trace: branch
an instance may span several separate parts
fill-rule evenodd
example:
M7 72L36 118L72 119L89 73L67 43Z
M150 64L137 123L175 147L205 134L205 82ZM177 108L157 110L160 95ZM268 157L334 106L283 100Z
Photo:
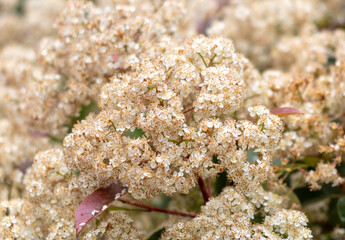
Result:
M206 183L208 192L210 197L212 197L212 188L211 183L209 179L206 179Z
M221 10L227 3L227 1L225 0L216 0L217 4L217 7L208 12L208 13L203 20L199 20L197 26L196 25L198 34L204 34L206 37L207 35L207 28L211 25L213 20L215 19L217 15Z
M191 119L194 112L194 107L192 108L189 109L191 110L187 109L186 112L188 112L189 110L190 114L186 117L186 124L188 124L190 120Z
M183 111L183 115L184 114L190 111L194 110L194 107L191 107Z
M208 67L208 66L205 60L201 54L200 53L196 53L199 55L203 62L206 68Z
M343 112L329 119L330 122L338 119L344 116L345 114L345 112Z
M189 217L193 218L196 217L196 214L181 212L164 209L159 208L151 206L141 203L125 199L120 199L117 201L120 201L124 203L139 207L144 208L146 211L151 212L151 211L156 212L160 212L168 214L176 215L185 217Z
M205 203L208 201L211 196L211 194L207 191L206 186L203 180L201 180L203 179L199 177L198 179L198 183L204 199Z

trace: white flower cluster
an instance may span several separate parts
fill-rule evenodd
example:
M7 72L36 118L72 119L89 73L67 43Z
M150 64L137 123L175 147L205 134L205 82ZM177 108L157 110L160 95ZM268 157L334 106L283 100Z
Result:
M114 77L111 83L105 85L100 96L99 105L103 110L98 116L90 116L75 127L72 132L64 141L66 161L70 169L77 170L89 175L93 182L97 181L101 187L116 179L129 188L129 192L136 198L146 198L158 192L169 194L176 192L188 193L199 177L207 178L227 169L230 178L241 191L247 192L257 188L266 178L271 165L271 153L278 145L281 137L282 123L278 117L272 114L264 106L256 106L249 109L252 116L257 118L254 123L246 120L237 121L229 118L230 114L239 109L242 104L244 91L242 61L233 48L231 41L221 38L210 39L199 36L188 41L184 47L161 56L155 61L145 61L137 71L129 74L121 74ZM253 163L246 162L246 150L254 150L260 152L259 159ZM145 134L135 139L130 138L131 132L140 130ZM219 163L211 162L214 154L218 156ZM84 183L85 187L91 183Z
M111 240L115 239L128 240L138 240L136 231L133 227L133 220L129 218L127 214L120 212L113 212L102 219L102 221L97 227L86 232L80 240L98 240L101 235L103 240Z
M308 184L309 182L311 190L317 190L321 189L321 185L324 183L332 183L332 186L337 186L344 183L345 179L339 175L339 174L336 168L335 169L335 164L327 163L318 163L316 169L309 172L305 179Z
M67 0L0 0L0 40L0 239L23 240L48 239L75 239L75 210L86 196L115 182L122 184L127 195L115 194L116 206L109 209L110 203L89 212L93 216L105 210L95 221L79 223L80 239L145 239L155 229L165 227L162 239L312 239L307 218L299 209L307 213L315 239L344 239L344 230L333 217L333 205L344 195L319 192L326 198L311 205L300 193L304 191L322 189L326 183L345 193L343 170L345 147L345 40L344 0L260 0L154 0ZM271 110L287 106L297 109L305 114L284 117L284 122ZM173 217L165 221L154 213L145 213L158 210ZM54 30L48 26L60 11ZM131 210L128 215L114 210ZM181 216L194 218L189 221L181 220ZM170 206L159 209L157 203ZM46 34L46 38L39 41L38 37ZM195 187L198 183L203 197ZM149 206L151 200L155 207Z
M201 212L197 217L190 221L180 222L168 228L161 238L170 240L177 239L200 239L204 240L209 239L269 239L280 240L284 239L297 240L301 240L312 239L311 232L306 226L307 222L307 218L302 212L291 210L279 209L270 215L265 217L262 223L254 223L254 216L255 210L254 206L232 188L228 187L218 196L212 199L202 208Z
M21 193L24 189L23 180L28 168L32 163L32 160L39 149L47 149L52 146L48 141L48 139L36 137L29 134L23 129L15 125L7 119L0 119L0 154L1 158L0 165L0 187L1 191L0 198L2 200L6 200L13 198L21 197Z
M68 129L68 125L74 117L79 117L82 106L88 106L91 101L96 101L102 85L108 82L110 77L116 73L130 71L139 66L143 57L154 58L163 53L175 42L181 42L180 37L173 37L176 32L180 30L185 12L185 1L164 1L156 6L149 1L134 4L130 1L125 1L121 4L111 3L106 7L95 6L91 1L79 0L72 0L67 2L65 7L56 23L57 37L46 38L41 40L35 54L27 50L12 48L9 53L17 57L8 64L0 68L0 78L4 75L5 82L0 90L1 108L18 125L27 125L29 130L60 139L64 137ZM6 56L0 56L1 61L9 62Z
M80 187L80 182L85 181L86 176L81 173L70 171L66 166L62 149L57 148L38 153L35 157L33 165L29 170L24 180L26 187L26 199L16 199L1 202L0 209L0 239L45 239L49 240L62 239L75 239L75 210L82 200L89 194L95 190L100 186L94 186L86 188ZM111 213L100 216L101 224L90 223L81 235L82 239L97 239L98 236L104 236L104 239L136 239L136 231L132 226L132 220L125 213Z

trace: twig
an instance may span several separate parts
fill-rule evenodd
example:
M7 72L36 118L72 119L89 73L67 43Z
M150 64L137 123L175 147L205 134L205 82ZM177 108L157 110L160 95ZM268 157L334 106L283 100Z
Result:
M203 179L199 177L198 179L198 183L204 199L205 203L208 201L211 196L208 191L207 192L206 186L203 180L201 180Z
M300 171L308 175L309 175L309 172L303 168L301 168Z
M330 122L338 119L344 116L345 114L345 112L343 112L329 119Z
M301 93L300 89L297 87L297 92L299 99L302 104L304 104L304 100Z
M184 114L190 111L194 110L194 107L191 107L183 111L183 115Z
M193 110L192 108L189 115L186 119L186 123L187 125L192 117L194 111L194 107Z
M212 21L216 18L216 16L219 12L227 3L227 1L225 0L216 0L217 4L217 7L209 12L208 13L203 20L199 21L199 22L197 25L197 32L200 34L204 34L206 37L207 35L207 28L211 25Z
M208 67L208 66L205 60L201 54L200 53L196 53L199 55L203 62L206 68Z
M50 137L49 133L39 132L40 131L35 131L31 133L32 137L36 138L40 138L44 137L49 138Z
M208 189L209 196L213 197L212 196L212 188L211 183L209 179L206 179L207 191Z
M183 212L174 211L160 208L155 207L138 202L133 201L125 199L120 199L118 200L124 203L139 207L146 209L146 211L151 212L160 212L168 214L176 215L185 217L189 217L193 218L196 217L196 214L189 213Z
M323 29L328 30L337 30L335 29L341 28L341 29L345 27L345 24L343 23L335 23L333 24L332 24L325 26L320 27L319 30L325 30Z
M209 65L208 63L208 67L211 67L215 58L217 55L215 54L210 60Z

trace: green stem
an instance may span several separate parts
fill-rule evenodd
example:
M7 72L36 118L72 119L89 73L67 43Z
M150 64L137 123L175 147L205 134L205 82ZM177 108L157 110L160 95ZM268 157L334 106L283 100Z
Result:
M304 99L303 101L302 95L299 88L297 86L297 92L299 99L302 104L304 104Z
M208 67L208 66L205 60L201 54L199 52L198 54L201 58L206 68Z
M210 60L209 65L208 63L208 67L212 66L213 61L217 55L215 54Z

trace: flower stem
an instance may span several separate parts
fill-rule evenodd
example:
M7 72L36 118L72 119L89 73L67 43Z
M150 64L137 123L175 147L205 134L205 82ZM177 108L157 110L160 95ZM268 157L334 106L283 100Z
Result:
M194 112L194 107L186 110L185 111L184 113L190 112L190 113L186 118L186 124L188 124L190 120L191 119Z
M208 66L205 60L201 54L199 52L198 54L201 58L206 68L208 67Z
M214 60L217 55L215 54L210 60L209 65L208 63L208 67L212 66Z
M190 111L194 110L194 107L191 107L183 111L183 115L184 114Z
M207 191L206 186L203 180L201 180L203 179L199 177L198 179L198 183L204 199L205 203L208 201L211 196L211 194Z
M206 183L208 192L210 197L212 197L212 188L211 183L209 179L206 179Z
M125 199L120 199L118 200L124 203L139 207L144 208L146 211L151 212L160 212L168 214L176 215L185 217L189 217L193 218L196 217L196 214L183 212L174 211L160 208L155 207L141 203Z
M300 90L297 86L297 92L299 99L302 104L304 104L304 101Z

